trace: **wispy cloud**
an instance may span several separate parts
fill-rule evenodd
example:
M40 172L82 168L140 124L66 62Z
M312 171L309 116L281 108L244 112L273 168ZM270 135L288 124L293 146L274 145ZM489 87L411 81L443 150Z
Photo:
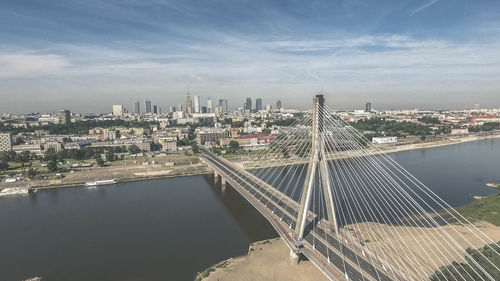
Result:
M432 6L438 2L440 1L438 0L432 0L413 10L410 14L410 16L412 16Z
M6 54L0 54L0 79L38 77L50 74L58 74L71 65L63 56L52 54L42 55L17 52Z

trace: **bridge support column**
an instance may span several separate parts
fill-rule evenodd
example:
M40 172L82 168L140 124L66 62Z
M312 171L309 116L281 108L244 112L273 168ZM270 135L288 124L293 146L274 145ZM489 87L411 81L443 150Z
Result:
M214 170L213 174L214 178L214 183L218 183L219 177L219 175L215 169Z
M226 180L225 178L221 176L221 191L224 192L225 192L226 188Z
M290 264L291 264L295 265L299 263L299 255L292 250L290 250L290 254L289 259Z

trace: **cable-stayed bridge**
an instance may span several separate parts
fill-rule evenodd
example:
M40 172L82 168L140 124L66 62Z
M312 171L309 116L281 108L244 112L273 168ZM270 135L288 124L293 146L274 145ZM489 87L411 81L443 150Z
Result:
M360 133L344 121L324 103L323 95L317 95L313 100L313 108L311 112L302 116L290 127L282 128L280 133L266 148L252 153L247 163L233 163L205 149L202 159L214 172L214 180L221 178L223 188L228 183L262 214L272 225L290 249L290 258L296 262L306 257L331 280L428 280L432 276L433 280L477 280L496 281L500 276L500 269L492 262L492 258L477 250L466 250L487 244L494 256L500 256L498 245L387 155L374 146ZM479 254L481 264L473 257L474 251Z

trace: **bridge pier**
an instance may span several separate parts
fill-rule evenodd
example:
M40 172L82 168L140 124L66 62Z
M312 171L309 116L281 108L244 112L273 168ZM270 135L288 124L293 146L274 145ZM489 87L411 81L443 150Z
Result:
M289 260L290 264L294 265L298 264L300 259L299 260L299 255L292 250L290 250Z
M221 176L221 191L224 192L225 192L226 188L226 180L225 178Z
M214 170L213 174L214 178L214 183L218 183L219 177L219 175L215 169Z

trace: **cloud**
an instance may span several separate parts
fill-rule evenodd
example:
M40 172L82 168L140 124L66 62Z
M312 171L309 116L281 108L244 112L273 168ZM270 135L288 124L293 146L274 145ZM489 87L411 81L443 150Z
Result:
M58 73L71 65L63 56L51 54L44 55L13 52L14 53L0 54L0 79L4 79L22 77L26 78L28 77L41 76Z
M438 2L440 1L438 0L432 0L417 8L410 13L410 16L412 16L432 6Z

